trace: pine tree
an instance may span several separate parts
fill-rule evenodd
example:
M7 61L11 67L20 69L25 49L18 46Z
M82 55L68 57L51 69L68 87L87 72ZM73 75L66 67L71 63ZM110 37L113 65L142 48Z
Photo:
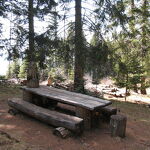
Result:
M39 80L37 66L36 61L34 41L34 14L33 4L33 0L28 0L28 11L29 27L29 50L27 54L27 56L29 63L27 73L27 86L32 88L36 88L39 87Z
M8 69L6 73L6 78L8 79L12 78L11 65L9 61Z
M20 67L19 60L18 59L14 59L13 61L9 63L8 69L6 74L6 78L8 79L13 78L18 79L19 77L19 73Z
M24 1L19 1L11 0L13 1L9 1L11 8L7 11L12 12L13 12L14 17L13 18L14 27L13 31L13 43L15 43L13 47L9 50L9 54L10 54L9 58L14 57L19 57L25 54L27 55L27 58L29 62L28 77L27 76L28 81L32 81L27 83L29 83L30 84L26 84L30 87L38 87L38 72L35 70L37 69L36 65L38 61L37 58L38 51L36 50L35 43L35 35L36 35L34 31L34 16L41 19L42 20L44 16L45 15L51 12L51 9L53 5L57 5L56 4L54 0L47 0L43 1L39 0L28 0L28 6L27 3ZM27 40L29 37L29 48L27 51L22 47L25 46L26 48L27 44ZM29 22L29 33L28 30L26 28L26 26ZM33 67L33 69L30 68Z
M75 55L74 58L75 56L74 71L74 90L78 92L84 92L84 77L83 79L84 75L85 61L85 59L84 54L85 50L83 34L83 27L82 12L82 8L81 3L82 5L82 0L74 0L75 4L75 49L74 53L75 51ZM73 0L62 0L63 3L70 2Z
M83 79L84 73L84 65L85 67L84 56L83 36L82 33L83 35L82 26L82 20L81 16L82 18L81 7L81 0L75 0L75 65L74 82L74 89L79 92L79 91L82 92L84 91L84 77Z
M142 0L141 14L142 18L141 23L142 24L141 27L141 43L142 63L143 68L145 71L145 59L148 54L149 48L149 44L148 46L149 41L149 37L148 35L149 31L150 31L148 27L149 25L149 7L148 7L149 5L148 0ZM146 72L142 75L141 80L141 94L145 94L147 93L146 90L146 80L145 82L146 78Z
M26 79L27 77L27 73L28 63L26 59L24 59L20 67L19 74L19 78L23 78Z
M92 76L93 83L98 83L98 80L103 77L108 75L108 71L109 72L111 68L110 69L107 67L109 63L109 59L108 58L109 54L109 50L106 42L101 39L99 33L97 32L95 32L92 38L90 43L91 45L89 49L89 52L86 64L87 64L88 70Z
M12 74L12 78L14 78L18 79L19 78L18 74L19 76L20 65L18 59L15 59L12 64L11 71Z

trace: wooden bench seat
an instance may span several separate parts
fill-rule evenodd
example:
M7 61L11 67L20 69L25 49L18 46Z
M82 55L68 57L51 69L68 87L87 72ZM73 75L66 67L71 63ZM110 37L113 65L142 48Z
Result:
M17 98L13 98L8 100L8 105L13 108L22 112L39 120L47 123L48 124L58 127L64 127L77 133L78 133L82 132L83 128L83 119L82 119L78 117L72 116L65 114L54 111L49 110L35 105L29 102L25 101L22 100Z
M101 109L100 111L106 120L110 120L111 115L116 115L117 113L117 108L110 106L106 106L102 108Z
M117 112L117 108L111 106L108 106L101 108L101 110L104 114L105 113L112 115L115 115Z

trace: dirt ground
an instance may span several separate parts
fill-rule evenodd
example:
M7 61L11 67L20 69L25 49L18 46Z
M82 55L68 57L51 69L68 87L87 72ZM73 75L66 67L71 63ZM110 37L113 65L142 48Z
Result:
M100 123L99 127L95 129L89 131L85 131L81 136L75 137L77 136L72 136L66 139L62 139L54 135L53 134L54 127L52 127L34 119L27 116L20 114L15 116L9 115L8 110L7 99L13 97L21 97L21 91L17 88L6 88L0 87L0 150L150 150L150 109L144 105L133 104L129 103L113 101L113 105L118 108L119 113L126 115L128 119L127 123L126 136L124 139L118 138L112 138L110 135L109 124L104 123Z

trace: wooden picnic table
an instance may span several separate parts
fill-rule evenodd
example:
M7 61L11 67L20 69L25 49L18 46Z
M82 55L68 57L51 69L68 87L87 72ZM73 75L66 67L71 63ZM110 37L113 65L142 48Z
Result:
M49 101L53 101L62 103L74 106L76 107L75 112L76 110L76 116L84 119L84 125L87 129L91 128L92 113L106 106L111 104L111 102L109 101L82 94L78 93L76 93L60 89L58 89L51 87L43 86L38 87L40 88L32 88L24 87L20 88L23 90L23 100L30 101L33 97L33 95L41 96L44 98L48 98Z

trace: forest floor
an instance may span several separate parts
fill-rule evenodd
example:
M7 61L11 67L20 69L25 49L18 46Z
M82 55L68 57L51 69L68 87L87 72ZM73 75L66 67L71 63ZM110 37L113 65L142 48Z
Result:
M126 115L128 119L127 124L126 136L124 139L118 138L113 138L110 136L109 125L106 123L102 123L95 129L89 131L85 131L82 135L78 137L72 136L66 139L62 139L54 135L53 136L53 132L54 128L34 119L22 114L17 115L13 116L8 113L9 108L7 104L7 99L14 97L21 97L21 91L16 87L4 87L0 86L0 150L150 150L150 108L145 105L126 102L122 102L113 100L113 105L118 108L120 114Z

